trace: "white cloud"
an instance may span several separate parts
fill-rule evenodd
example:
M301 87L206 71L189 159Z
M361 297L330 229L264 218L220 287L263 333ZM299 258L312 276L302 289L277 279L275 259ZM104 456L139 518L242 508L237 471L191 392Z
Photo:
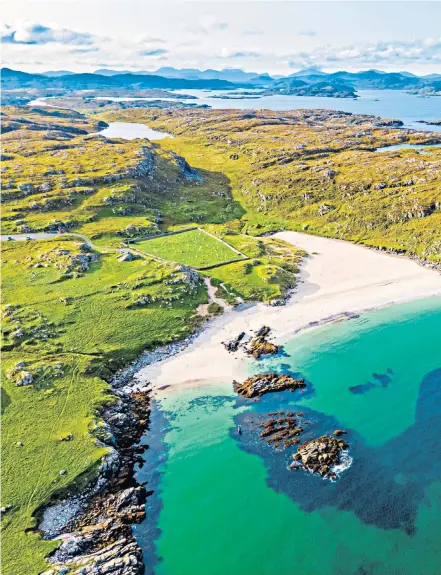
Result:
M235 24L229 26L218 13L218 18L208 15L188 26L182 26L179 21L176 25L179 31L167 36L165 31L158 31L158 38L153 28L143 33L119 38L75 31L55 24L21 21L5 26L1 33L3 45L3 65L27 69L69 68L79 71L92 70L96 67L115 67L123 69L154 69L165 59L174 67L242 67L258 72L283 73L292 68L322 68L326 70L347 69L368 69L374 67L387 70L407 69L433 72L441 62L441 38L436 36L410 40L359 42L340 45L336 43L320 45L310 49L305 48L312 42L317 44L319 36L314 38L315 32L305 28L297 32L298 37L289 41L302 49L292 51L281 43L267 41L268 30L258 27ZM299 36L307 36L303 42ZM264 34L266 41L259 37Z
M30 45L54 43L77 45L92 44L94 40L91 34L78 32L68 29L55 26L48 26L26 20L22 20L13 25L4 25L1 34L1 40L3 43L18 44L26 44Z
M441 63L441 37L401 41L381 42L375 42L360 44L354 44L337 48L328 45L318 47L309 52L301 51L282 56L284 59L288 60L290 67L295 68L339 65L364 68L374 65L391 67L396 66L404 66L412 64Z
M198 34L207 35L216 32L220 32L228 30L228 23L214 20L211 18L207 18L200 23L187 24L183 26L183 31L188 34L200 35Z

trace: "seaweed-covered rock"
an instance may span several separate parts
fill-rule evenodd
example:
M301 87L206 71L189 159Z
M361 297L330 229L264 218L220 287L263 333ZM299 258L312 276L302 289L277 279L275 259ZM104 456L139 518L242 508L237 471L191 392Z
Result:
M303 378L297 379L285 374L283 375L279 375L273 372L266 373L253 376L247 379L242 383L234 382L234 388L237 393L247 398L258 397L267 393L287 390L294 391L298 389L305 388L306 384Z
M288 448L300 442L299 435L303 432L303 428L299 423L294 415L290 412L286 413L282 411L271 414L267 414L273 416L260 425L262 429L260 435L260 439L265 440L269 445L273 445L275 449Z

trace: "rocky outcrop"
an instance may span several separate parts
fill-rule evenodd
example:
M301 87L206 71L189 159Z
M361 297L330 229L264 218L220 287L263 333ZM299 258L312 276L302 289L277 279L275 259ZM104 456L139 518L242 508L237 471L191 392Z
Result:
M235 392L247 398L259 397L267 393L283 391L288 390L293 391L300 389L305 388L306 384L303 378L296 379L288 375L278 375L273 372L266 373L253 376L247 379L243 383L233 382Z
M336 478L336 474L333 467L341 463L341 453L348 448L348 444L343 440L328 436L321 436L305 443L298 447L297 451L293 456L294 461L290 466L291 469L298 469L302 468L320 476L332 480Z
M143 158L135 167L127 171L127 177L144 177L150 175L153 171L155 163L155 157L151 150L147 146L142 146L139 153Z
M258 359L261 355L276 354L283 348L268 341L268 336L271 330L268 326L264 326L259 329L255 337L253 337L247 345L245 349L248 354Z
M171 154L175 161L181 174L183 175L185 179L190 180L196 180L201 181L202 179L196 170L189 165L185 158L171 151Z
M232 353L237 351L241 342L245 336L245 332L241 332L238 336L232 339L222 343L226 349L228 351Z
M95 539L100 538L102 534L102 530L97 529L89 534L87 538L80 540L76 537L66 538L59 549L63 551L65 558L61 569L55 568L45 572L41 575L60 575L64 573L69 573L72 575L86 575L99 573L103 575L112 573L114 575L138 575L144 572L142 556L142 552L135 542L129 540L124 537L117 541L106 546L95 552L88 552L88 545L92 547Z

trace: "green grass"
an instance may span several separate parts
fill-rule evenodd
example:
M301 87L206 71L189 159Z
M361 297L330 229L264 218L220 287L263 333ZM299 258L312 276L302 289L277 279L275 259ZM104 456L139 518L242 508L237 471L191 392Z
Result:
M200 230L192 230L183 233L142 241L136 244L137 248L151 255L155 256L196 268L199 268L237 259L240 259L241 256L224 244Z
M164 151L171 149L184 156L197 169L209 169L226 174L233 198L240 204L244 212L240 218L241 231L254 235L286 229L345 239L378 247L387 247L434 262L441 262L441 228L439 224L441 199L440 148L431 148L429 154L422 157L416 150L376 153L375 148L402 142L423 143L433 138L430 133L408 133L399 129L375 127L369 117L340 115L332 112L300 110L282 112L264 111L253 112L237 110L174 110L170 113L156 110L140 109L107 113L101 116L106 119L146 122L151 127L173 133L175 137L159 143ZM324 204L330 208L326 213L321 209ZM333 178L327 175L329 169L334 172ZM239 159L231 159L233 153Z
M57 545L40 539L38 533L25 531L35 526L33 513L59 489L71 489L81 475L90 476L105 451L96 446L92 431L96 421L96 409L110 399L106 380L114 370L138 356L142 350L185 337L200 323L195 311L198 304L207 300L203 284L192 289L176 265L149 260L118 262L115 254L102 255L81 275L61 280L64 271L54 266L66 262L70 256L55 257L48 267L34 268L35 263L46 261L38 258L41 253L57 254L59 249L77 253L78 242L55 238L47 241L3 243L2 288L4 302L18 307L3 316L2 398L7 397L2 416L2 505L13 505L13 509L2 519L2 572L9 575L21 573L36 574L45 568L44 555ZM26 363L25 369L34 374L34 384L18 388L8 374L20 360ZM62 363L63 376L51 377L53 365ZM24 335L15 341L11 335L16 329L19 321ZM73 434L73 441L60 443L59 438L69 433ZM147 296L150 302L141 305L136 302ZM40 337L46 329L50 334L49 338ZM42 372L42 365L49 371L49 377ZM67 475L58 474L63 468ZM16 447L21 440L23 447Z
M97 410L110 400L107 381L115 371L140 355L142 350L180 339L193 332L202 320L195 312L199 304L208 302L204 283L195 281L179 264L203 267L238 258L237 252L200 230L144 242L135 246L170 261L159 261L147 256L131 262L117 262L117 254L104 250L86 271L79 264L80 240L57 236L46 241L2 243L2 343L3 349L1 381L2 415L2 506L14 506L2 519L2 571L5 575L36 574L46 569L45 555L58 545L41 539L36 529L35 513L59 491L66 493L79 488L92 477L105 451L95 445L94 429L99 422ZM257 261L240 262L238 267L225 266L211 271L214 283L225 282L226 290L219 285L218 292L233 304L237 296L268 300L281 295L293 279L293 251L276 256L270 240L259 241L239 234L245 210L231 195L235 176L225 175L221 161L197 167L201 180L186 180L180 172L175 157L167 150L150 147L156 169L151 175L127 175L127 170L136 167L142 158L141 142L104 141L44 128L47 123L96 131L96 121L77 115L51 116L52 109L41 114L25 108L7 107L4 121L3 152L10 157L3 162L2 228L4 234L45 230L58 219L72 231L83 233L101 248L117 248L123 241L152 233L198 225L208 226L209 230ZM17 387L13 368L22 360L34 379L30 386ZM35 130L19 120L22 116L34 123ZM214 314L222 311L215 303L208 309ZM60 438L72 433L73 441L63 442ZM280 263L285 268L277 278Z

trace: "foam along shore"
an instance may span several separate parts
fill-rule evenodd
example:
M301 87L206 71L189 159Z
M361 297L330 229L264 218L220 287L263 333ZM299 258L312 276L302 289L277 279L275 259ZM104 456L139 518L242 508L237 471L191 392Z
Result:
M248 334L264 325L270 326L276 343L281 343L308 326L343 318L355 313L395 303L433 296L441 296L441 274L434 270L426 268L407 258L387 254L344 241L313 236L296 232L287 231L278 233L274 236L296 245L310 254L303 262L297 288L285 306L276 306L257 304L241 310L233 309L216 319L192 341L188 347L180 353L149 365L138 372L136 376L140 383L150 383L153 389L167 387L169 391L177 386L190 385L195 386L211 382L219 382L230 386L234 379L239 380L246 378L246 366L249 359L242 353L229 353L221 343L237 336L242 330Z

